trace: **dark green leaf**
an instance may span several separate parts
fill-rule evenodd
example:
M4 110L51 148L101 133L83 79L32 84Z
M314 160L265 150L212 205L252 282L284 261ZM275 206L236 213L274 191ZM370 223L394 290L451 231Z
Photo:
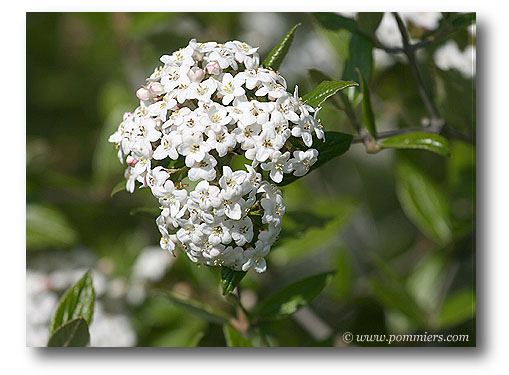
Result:
M470 289L466 289L458 292L448 297L443 304L439 317L439 324L440 328L448 328L460 324L469 319L471 319L475 316L476 306L476 299L474 291Z
M396 185L398 198L403 209L406 214L415 225L425 234L440 244L445 244L449 242L452 236L452 233L449 210L449 203L442 189L435 183L421 170L409 162L404 160L400 160L396 169Z
M240 271L236 271L228 267L221 267L221 278L222 292L224 296L232 292L234 289L243 278L246 274L246 272Z
M326 142L318 141L314 147L319 153L317 162L311 166L310 170L308 173L324 164L328 161L345 153L349 149L353 139L352 135L339 132L327 131L325 135ZM304 176L297 177L291 174L286 174L279 186L284 186Z
M362 100L363 120L362 124L364 128L368 130L368 131L375 140L377 136L376 133L376 128L374 116L371 104L370 93L369 88L367 84L361 71L357 67L356 70L361 82Z
M359 12L357 15L357 21L359 29L369 35L373 35L381 22L384 15L384 12Z
M355 270L354 263L352 256L348 250L344 249L340 249L337 254L336 261L336 265L337 269L335 277L332 282L335 289L340 297L345 298L350 298L353 292L355 276L354 271Z
M48 347L84 347L88 345L90 340L88 325L86 320L80 317L79 317L65 323L58 328L51 336L48 342Z
M416 303L404 288L402 282L398 282L369 278L367 281L375 297L382 305L391 310L396 310L404 315L413 323L419 327L425 326L425 320L423 312L421 311Z
M464 13L453 17L451 21L452 26L457 27L462 27L467 26L473 23L475 23L476 19L476 13Z
M253 346L250 341L243 337L239 332L229 325L225 324L227 325L223 325L223 330L226 342L228 347L253 347Z
M80 317L90 324L93 315L95 294L93 286L91 271L87 271L83 277L67 290L65 294L61 298L52 318L50 325L50 335L58 329L63 324L73 319Z
M303 102L309 105L314 108L318 107L327 99L341 90L348 87L354 86L358 86L357 82L349 81L323 81L309 93L302 98Z
M346 80L354 80L357 78L357 74L355 70L357 68L361 71L367 83L369 83L371 79L373 62L373 54L372 56L373 44L371 38L359 33L353 33L349 45L349 58L346 60L342 78Z
M123 190L126 190L126 182L125 180L120 182L112 189L110 196L112 197L119 192Z
M358 26L355 20L340 15L335 13L327 13L313 13L313 15L319 24L324 28L331 31L347 30L353 33L359 31Z
M272 50L265 59L262 64L262 66L276 70L278 69L287 53L290 47L293 40L295 31L302 23L298 23L288 32Z
M156 219L160 215L161 211L156 207L140 207L134 209L130 211L130 215L133 216L139 215L140 216L144 216Z
M209 305L202 303L187 297L180 296L176 294L169 292L164 292L162 295L167 298L168 298L174 303L186 311L203 319L210 322L220 324L225 324L229 322L232 318L230 315Z
M307 306L325 287L333 276L335 272L327 272L306 278L287 286L277 293L269 297L261 303L254 314L261 320L279 319L290 316L303 306Z
M411 149L423 149L429 151L434 152L443 156L450 156L450 150L448 141L443 137L435 134L423 132L414 132L410 133L395 135L382 140L379 142L382 148Z
M27 204L26 209L26 245L28 249L42 249L52 247L67 247L71 246L76 242L77 236L76 232L70 225L66 218L57 208L33 204Z

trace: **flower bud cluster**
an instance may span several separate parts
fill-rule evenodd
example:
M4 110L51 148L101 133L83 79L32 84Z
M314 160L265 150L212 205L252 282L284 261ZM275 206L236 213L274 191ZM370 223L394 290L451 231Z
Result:
M288 92L285 79L277 72L259 66L258 50L240 41L198 43L193 38L185 48L161 57L162 66L158 67L136 93L141 104L132 112L126 113L116 132L108 140L117 144L119 160L128 164L125 173L127 191L133 192L137 181L144 187L149 187L159 202L161 213L156 221L162 236L160 243L162 248L172 252L179 246L193 262L214 266L225 266L244 271L254 268L258 273L266 270L265 258L280 233L285 204L280 190L271 182L280 183L285 173L303 177L317 160L318 151L312 148L314 139L325 140L322 126L316 116L318 111L299 100L297 87L293 95ZM231 170L232 157L243 157L249 161L242 170Z

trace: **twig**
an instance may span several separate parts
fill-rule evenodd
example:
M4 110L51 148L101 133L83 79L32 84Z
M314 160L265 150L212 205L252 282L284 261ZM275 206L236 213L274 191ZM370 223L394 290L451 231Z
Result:
M421 71L417 63L414 49L410 47L408 33L403 21L397 12L394 12L393 14L397 22L403 41L403 46L404 52L408 59L413 73L417 81L419 93L430 116L431 120L430 128L437 133L439 133L444 125L444 121L440 116L429 91L425 84Z
M432 96L426 85L421 71L417 61L415 51L441 39L449 35L451 29L448 23L435 33L429 36L421 42L411 44L407 29L403 21L397 12L392 12L395 18L402 37L403 47L391 47L383 46L379 41L375 39L375 46L391 53L404 53L408 59L413 74L416 80L418 91L429 115L428 126L420 128L409 128L393 130L382 132L377 132L377 139L382 139L396 135L414 132L426 132L434 134L439 134L442 132L449 137L458 139L473 144L474 140L467 136L451 128L446 126L444 119L440 116L439 112L433 101ZM354 138L353 143L364 143L366 147L367 152L377 152L381 147L373 140L368 132L359 130L359 126L354 113L350 114L346 107L346 112L359 135Z

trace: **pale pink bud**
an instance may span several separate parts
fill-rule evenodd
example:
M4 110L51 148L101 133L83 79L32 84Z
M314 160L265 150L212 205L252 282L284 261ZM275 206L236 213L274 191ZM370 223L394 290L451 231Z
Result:
M150 91L144 87L141 87L141 88L137 90L136 95L139 99L145 101L150 99L151 95Z
M126 162L127 164L132 167L136 165L138 161L138 160L133 157L134 156L129 155L128 157L127 155Z
M156 95L161 95L164 91L164 87L161 83L157 82L152 82L149 86L149 88L152 93Z
M214 61L210 61L206 66L206 69L208 73L212 75L216 75L220 73L221 71L221 69L218 62Z
M199 68L195 68L197 67L193 68L188 72L188 76L192 82L201 82L205 76L205 71Z

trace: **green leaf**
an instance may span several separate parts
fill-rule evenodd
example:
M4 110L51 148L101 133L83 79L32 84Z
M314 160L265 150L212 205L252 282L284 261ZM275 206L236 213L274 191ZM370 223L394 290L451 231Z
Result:
M112 197L116 194L121 191L126 190L126 181L124 180L115 185L115 186L112 190L110 196Z
M401 205L408 218L425 234L434 240L439 244L444 245L451 241L452 233L448 201L443 190L422 171L408 161L400 160L397 165L396 172L396 185L397 195Z
M359 29L369 35L373 35L380 24L384 15L384 12L359 12L357 15L357 21Z
M229 325L223 325L223 330L226 342L228 347L253 347L253 346L250 341L243 337L239 332Z
M386 282L372 278L367 280L368 283L376 299L384 306L388 309L397 311L401 313L406 317L414 324L418 327L422 327L425 326L425 319L423 314L418 307L413 299L408 294L408 293L399 287L390 284Z
M406 317L415 325L419 327L425 326L426 322L423 312L418 304L408 291L403 280L397 275L393 267L379 256L372 255L372 263L380 275L379 277L372 277L367 280L369 286L375 298L384 306L389 310L398 311Z
M358 83L351 81L323 81L309 93L305 95L302 99L303 102L309 105L314 108L318 107L327 99L341 90L348 87L354 86L358 86Z
M375 140L377 136L376 132L376 128L374 116L371 103L369 87L368 86L361 71L357 67L356 70L361 82L362 101L363 119L362 124L368 131Z
M476 301L475 292L469 288L458 292L450 296L445 300L440 313L438 321L441 329L451 327L460 324L469 319L471 319L475 316L476 306Z
M161 214L161 211L156 207L139 207L132 210L128 213L132 216L138 216L136 215L149 217L155 219Z
M451 19L450 22L454 27L464 27L476 22L476 13L464 13L456 16Z
M88 345L90 340L90 336L87 321L80 317L79 317L65 323L58 328L51 336L48 342L48 347L84 347Z
M26 244L27 248L37 250L52 247L70 247L77 241L77 234L71 226L62 212L55 208L36 204L27 204L26 209Z
M340 297L346 299L352 297L354 288L355 275L354 273L355 267L353 258L349 251L345 249L340 249L337 253L336 260L336 265L337 269L335 277L332 282L335 290Z
M261 320L280 319L290 316L303 306L307 306L325 287L333 276L335 272L327 272L306 278L287 286L280 291L264 300L259 306L254 314Z
M429 314L435 313L439 302L441 293L443 293L445 278L445 273L448 259L444 251L439 250L427 253L421 258L409 276L406 282L407 289L422 309Z
M295 31L302 23L298 23L288 32L272 50L265 59L262 64L262 66L276 70L278 69L287 53L293 40Z
M429 151L434 152L443 156L450 156L450 150L448 140L441 136L436 134L422 132L414 132L410 133L395 135L382 140L379 142L382 148L411 149L423 149Z
M373 61L373 57L372 53L373 47L373 41L369 37L359 33L353 33L349 45L349 56L345 63L344 70L342 76L343 79L350 80L354 80L357 78L356 67L360 70L365 78L366 82L370 82L372 73Z
M319 141L313 146L319 153L317 162L312 165L308 173L321 166L330 160L345 153L349 149L353 139L352 135L344 133L331 131L327 131L325 134L325 142ZM295 176L292 174L286 174L281 182L277 186L284 186L304 176Z
M236 271L228 267L221 267L221 275L222 295L226 295L232 292L246 274L246 272L240 271Z
M58 329L63 324L73 319L80 317L90 324L93 314L95 293L94 291L91 272L87 271L82 278L69 288L61 298L52 318L50 325L50 335Z
M163 296L169 299L174 303L186 311L203 319L210 322L218 324L225 324L229 322L232 318L230 315L209 305L202 303L187 297L180 296L174 293L168 292L163 292Z
M313 15L319 24L321 26L327 30L334 31L347 30L353 33L359 31L357 22L350 18L345 17L335 13L326 12L322 13L313 13Z

